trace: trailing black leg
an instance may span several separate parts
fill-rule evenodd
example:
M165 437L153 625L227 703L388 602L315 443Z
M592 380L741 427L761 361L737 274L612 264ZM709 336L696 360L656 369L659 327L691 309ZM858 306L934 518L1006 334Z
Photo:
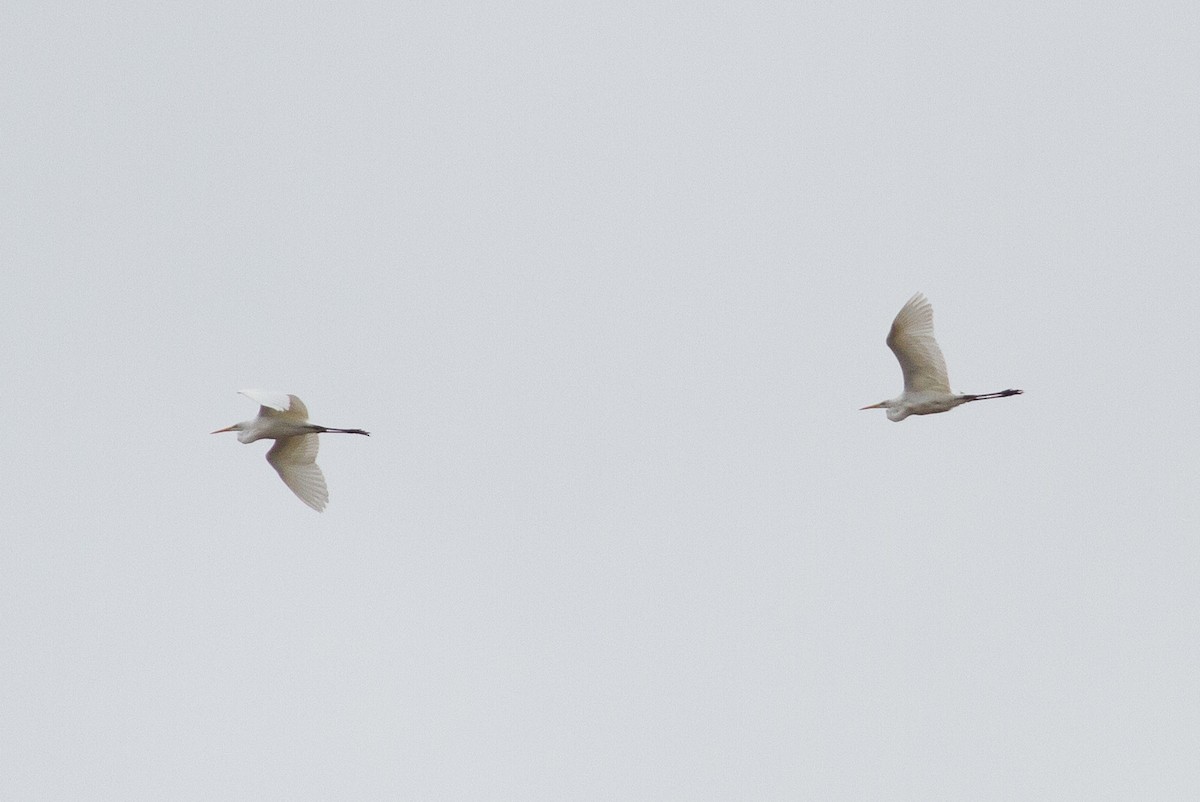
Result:
M1023 391L1018 389L1006 389L1008 390L984 394L964 395L963 398L966 401L973 401L1007 397L1017 395L1023 394Z

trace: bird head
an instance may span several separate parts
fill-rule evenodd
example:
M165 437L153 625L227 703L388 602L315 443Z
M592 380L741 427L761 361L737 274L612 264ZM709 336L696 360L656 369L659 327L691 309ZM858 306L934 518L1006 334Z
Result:
M913 413L911 408L900 399L890 399L878 403L861 408L862 410L871 409L885 409L889 420L895 422L903 420Z
M237 432L237 438L239 442L245 444L259 438L259 435L252 430L252 421L245 421L237 423L225 428L214 431L212 434L227 432Z

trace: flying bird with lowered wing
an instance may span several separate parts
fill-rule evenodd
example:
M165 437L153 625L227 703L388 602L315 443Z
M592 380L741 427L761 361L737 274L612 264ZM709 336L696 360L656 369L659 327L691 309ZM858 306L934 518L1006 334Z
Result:
M341 433L370 435L362 429L343 429L320 426L308 422L308 412L303 402L294 395L255 390L242 390L238 392L261 405L258 417L212 432L217 433L236 431L239 442L249 443L262 439L274 439L275 443L267 452L266 459L296 496L315 511L322 512L328 501L328 492L323 474L315 462L318 451L318 433Z
M899 396L860 409L886 409L888 420L898 422L911 415L924 415L946 412L964 403L1023 394L1023 390L1013 389L983 394L957 394L951 390L944 358L934 336L932 307L924 295L918 292L902 308L894 320L886 341L900 363L904 380L904 392Z

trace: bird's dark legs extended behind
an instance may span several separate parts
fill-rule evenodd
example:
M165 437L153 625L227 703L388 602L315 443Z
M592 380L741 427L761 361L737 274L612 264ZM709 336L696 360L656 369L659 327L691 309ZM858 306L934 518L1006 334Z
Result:
M317 431L321 433L346 433L364 435L369 436L369 432L359 429L345 429L322 427L317 427Z
M991 393L984 394L964 395L963 398L966 401L973 401L1007 397L1015 395L1023 394L1023 391L1018 389L1007 389L1007 390Z

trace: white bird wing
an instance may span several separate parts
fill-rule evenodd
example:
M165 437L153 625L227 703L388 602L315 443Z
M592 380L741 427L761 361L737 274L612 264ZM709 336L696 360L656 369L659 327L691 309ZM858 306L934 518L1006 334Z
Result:
M261 405L259 415L269 417L284 417L307 422L308 413L304 403L295 395L252 389L237 391L241 394Z
M917 292L905 305L896 316L886 341L898 360L902 369L905 393L931 391L951 393L944 357L934 337L932 306L923 294Z
M314 434L306 434L277 439L265 457L287 486L306 504L318 512L322 511L328 501L328 491L322 472L315 462L319 447L318 436Z

